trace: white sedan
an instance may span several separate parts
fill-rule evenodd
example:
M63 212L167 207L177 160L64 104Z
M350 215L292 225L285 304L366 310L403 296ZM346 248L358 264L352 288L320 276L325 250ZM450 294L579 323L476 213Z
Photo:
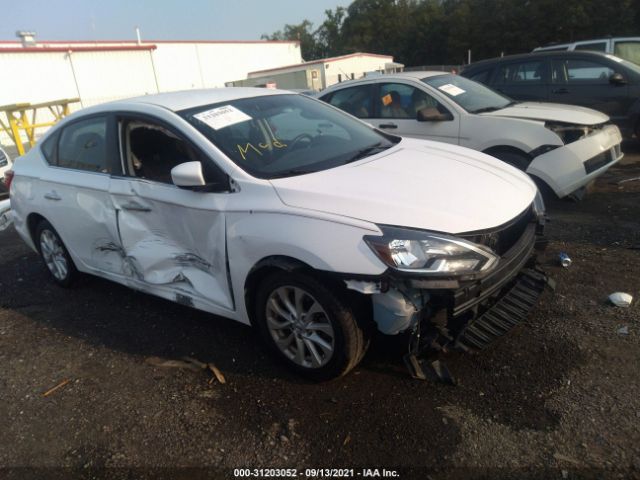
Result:
M192 307L257 326L271 350L293 369L319 380L338 376L352 369L364 355L372 327L389 334L412 331L411 353L416 355L427 341L451 348L480 349L524 319L536 301L546 279L535 267L535 249L542 227L542 206L535 184L522 172L489 156L465 148L426 141L387 136L335 108L303 95L263 89L220 89L153 95L92 107L73 114L51 129L33 150L18 159L8 177L16 231L41 256L55 283L71 286L83 271ZM420 370L413 356L414 374Z
M429 139L463 146L492 155L526 172L552 189L558 197L572 196L581 197L587 185L623 157L620 146L622 139L619 128L609 122L609 117L594 110L576 106L528 102L518 103L472 80L443 72L418 72L376 76L337 84L320 93L320 99L346 111L389 133L416 138Z

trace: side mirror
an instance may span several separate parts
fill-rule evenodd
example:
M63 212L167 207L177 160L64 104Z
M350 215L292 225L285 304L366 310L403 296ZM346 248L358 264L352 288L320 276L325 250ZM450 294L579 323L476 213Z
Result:
M206 184L202 170L202 164L198 161L193 161L180 164L171 169L171 176L173 184L179 187L201 187Z
M619 73L614 73L609 77L609 81L611 84L618 85L623 85L627 83L627 82L623 75Z
M452 121L454 116L449 112L443 113L439 112L436 108L431 107L427 107L422 109L417 112L417 121L422 122L429 122Z
M182 163L171 169L171 175L173 183L178 187L195 191L214 193L223 192L227 192L231 190L230 180L228 176L224 175L224 178L219 181L211 182L207 183L204 178L201 162L196 161Z

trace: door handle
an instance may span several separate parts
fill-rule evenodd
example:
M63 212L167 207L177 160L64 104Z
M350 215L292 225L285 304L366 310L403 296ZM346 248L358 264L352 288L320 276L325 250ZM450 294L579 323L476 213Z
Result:
M560 89L552 90L552 93L557 94L566 94L570 92L565 88L558 88Z
M61 199L61 197L54 191L52 191L44 194L44 198L49 200L56 201L60 201Z
M123 210L133 211L146 212L150 212L152 208L146 207L136 202L128 202L130 203L123 204L122 207Z
M396 124L392 123L388 123L386 124L381 124L380 123L379 128L386 129L397 129L398 127Z

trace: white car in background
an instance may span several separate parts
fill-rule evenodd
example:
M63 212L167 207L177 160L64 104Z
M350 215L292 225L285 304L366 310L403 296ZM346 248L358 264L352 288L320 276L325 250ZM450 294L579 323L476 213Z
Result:
M0 149L0 184L1 184L4 178L5 174L5 172L11 169L12 163L10 158L8 154L1 148Z
M486 153L502 160L524 171L543 182L559 197L570 196L581 197L587 185L623 157L620 146L622 139L619 129L609 122L609 117L597 111L581 107L548 103L516 102L472 80L444 72L428 72L424 71L378 76L337 84L318 94L321 100L342 109L382 130L399 135L456 144Z
M307 96L274 90L232 88L153 95L91 107L65 118L15 164L10 187L15 226L24 241L40 254L53 279L62 286L72 285L80 270L192 307L257 326L272 351L294 369L318 380L345 374L358 363L366 351L371 326L387 334L413 331L412 356L431 341L450 348L480 349L524 319L537 300L546 279L535 267L535 252L543 222L543 206L534 183L521 172L489 156L452 145L385 135L333 107ZM413 356L414 374L420 370Z

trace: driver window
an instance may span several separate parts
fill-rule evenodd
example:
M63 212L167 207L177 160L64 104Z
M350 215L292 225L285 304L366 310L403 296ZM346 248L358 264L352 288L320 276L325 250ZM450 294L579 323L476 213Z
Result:
M441 113L447 113L447 110L435 99L423 90L405 84L395 83L381 84L378 97L380 116L384 118L409 119L416 119L418 111L426 109L434 109Z
M203 168L203 172L207 178L207 167L210 162L202 158L194 148L188 143L163 126L146 121L132 120L122 123L122 129L125 152L124 158L126 170L130 176L168 184L172 184L171 169L182 163L193 161L201 161Z

